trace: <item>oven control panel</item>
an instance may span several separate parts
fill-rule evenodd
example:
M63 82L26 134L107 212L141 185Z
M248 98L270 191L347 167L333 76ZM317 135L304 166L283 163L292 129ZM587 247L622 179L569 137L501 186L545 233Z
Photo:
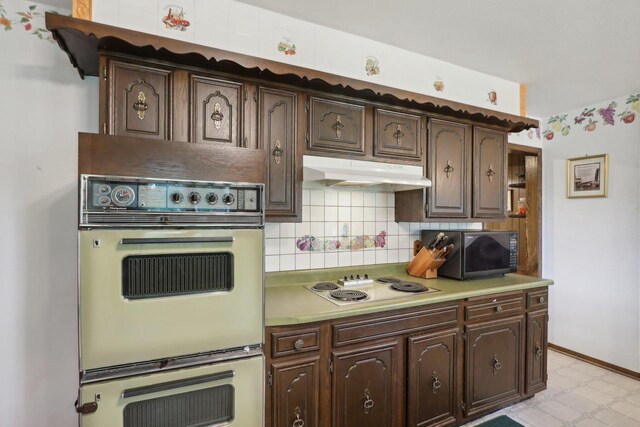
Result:
M83 175L81 185L82 219L92 214L125 213L134 217L133 222L143 222L154 218L153 214L167 222L173 220L171 215L183 215L175 218L183 222L189 217L191 221L205 222L216 215L242 215L263 216L263 184L255 184L153 179L144 178L113 177L89 175Z

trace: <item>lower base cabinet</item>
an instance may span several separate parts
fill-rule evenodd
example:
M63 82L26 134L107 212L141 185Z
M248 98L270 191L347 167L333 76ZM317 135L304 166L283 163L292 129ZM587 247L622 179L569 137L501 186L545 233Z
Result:
M457 362L459 330L455 329L438 333L409 337L407 350L408 358L407 426L448 425L456 421L456 398Z
M530 291L518 291L412 308L294 326L267 327L265 344L268 382L267 386L266 425L272 427L412 427L461 425L546 389L548 300L547 288L538 288Z

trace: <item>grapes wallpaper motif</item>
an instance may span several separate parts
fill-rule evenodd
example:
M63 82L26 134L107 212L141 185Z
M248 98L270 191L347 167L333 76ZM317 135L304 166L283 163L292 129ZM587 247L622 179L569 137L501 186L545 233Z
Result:
M569 119L567 114L552 116L547 121L547 126L541 135L548 141L552 140L557 136L567 136L573 130L581 130L587 132L593 132L603 127L619 124L630 124L634 122L638 113L640 113L640 94L630 95L626 98L624 105L619 105L614 101L601 107L584 108L582 112L571 119Z
M13 13L8 13L4 5L0 2L0 27L7 31L21 28L28 33L48 42L54 43L51 33L44 27L44 13L37 10L37 5L33 4L28 6L23 10ZM54 11L48 11L52 13L58 13Z

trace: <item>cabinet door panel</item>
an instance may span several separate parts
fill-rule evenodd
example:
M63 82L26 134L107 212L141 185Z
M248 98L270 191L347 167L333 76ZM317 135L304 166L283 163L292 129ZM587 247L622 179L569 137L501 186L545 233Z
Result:
M191 141L199 143L218 143L242 147L241 133L242 125L243 87L241 83L222 80L201 76L191 76Z
M456 376L457 344L458 329L438 333L409 338L408 349L409 370L407 404L407 425L411 427L431 425L437 423L454 422L456 414Z
M420 116L411 114L380 109L375 109L375 118L374 155L388 157L420 161L422 153L421 120Z
M108 110L110 119L109 128L111 134L127 136L133 136L157 139L170 139L170 77L171 71L162 68L110 60L109 65L110 72L108 74L110 97Z
M465 353L466 394L465 398L467 415L472 415L478 412L518 399L521 393L522 351L522 342L524 318L520 317L494 321L466 327L467 339Z
M467 217L468 215L470 153L471 143L469 126L462 124L431 119L429 124L428 153L429 176L432 181L432 187L428 190L429 194L428 213L429 217Z
M290 427L294 425L302 425L301 420L305 427L318 427L319 403L319 358L315 357L291 362L272 363L273 374L272 417L272 427Z
M286 216L295 216L295 175L296 169L295 152L296 94L288 92L265 88L259 88L259 137L260 145L267 153L266 207L267 215Z
M473 152L474 158L473 211L473 217L506 217L505 197L507 184L505 171L506 167L506 133L502 132L475 127L474 132Z
M336 427L390 427L394 425L394 415L400 402L397 391L397 364L398 342L393 342L376 346L364 347L354 351L333 352L334 371L332 380L333 384L333 407L334 421L332 425Z
M314 150L340 152L346 152L354 154L364 154L364 106L331 100L311 97L309 112L310 121L309 150Z
M547 311L534 312L527 314L527 358L526 394L530 395L546 389L547 377Z

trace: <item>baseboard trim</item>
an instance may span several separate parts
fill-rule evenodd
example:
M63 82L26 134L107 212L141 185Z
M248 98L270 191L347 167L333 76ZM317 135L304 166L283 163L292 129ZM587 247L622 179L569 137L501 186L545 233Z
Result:
M638 372L612 364L583 354L557 345L552 343L548 343L548 348L585 362L599 367L625 376L633 379L640 380L640 372Z

